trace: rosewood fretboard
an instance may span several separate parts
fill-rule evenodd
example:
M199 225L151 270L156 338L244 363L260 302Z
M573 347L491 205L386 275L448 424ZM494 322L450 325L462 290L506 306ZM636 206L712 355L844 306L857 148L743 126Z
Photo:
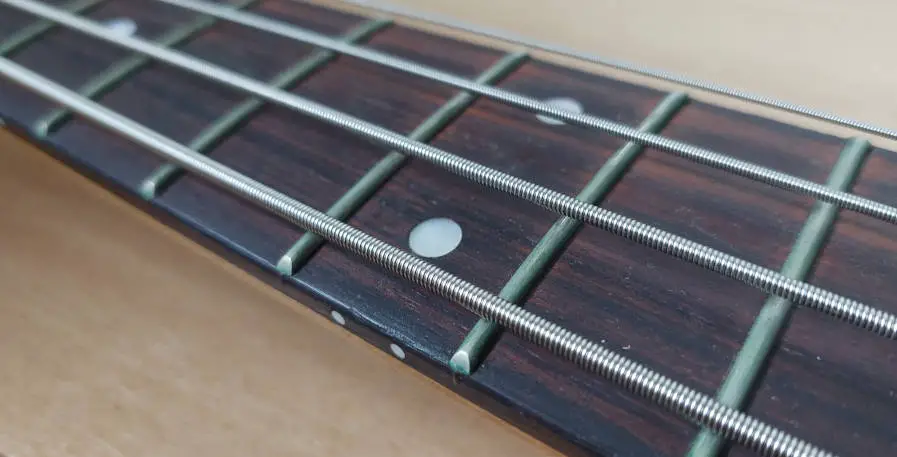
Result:
M626 148L633 162L590 197L605 207L775 270L789 262L788 274L891 312L897 312L897 229L894 225L698 164L597 131L542 120L534 114L356 58L326 54L307 45L156 2L133 0L84 1L64 5L98 21L130 17L137 25L136 34L263 81L497 169L576 197L616 152ZM450 360L478 317L327 244L301 252L285 276L282 261L304 232L192 176L166 169L158 157L0 77L0 113L11 126L65 162L326 316L336 311L346 327L382 349L402 355L405 362L566 452L606 456L685 455L699 428L512 335L504 334L487 346L480 366L467 376L452 376ZM99 102L242 173L325 212L378 164L386 170L360 198L360 208L343 207L349 223L395 246L407 248L410 231L421 222L436 217L453 219L464 229L458 249L431 262L490 291L501 292L529 254L558 220L558 214L471 182L418 159L412 159L305 116L148 59L134 60L131 52L56 26L17 42L5 41L35 23L36 17L0 5L0 50L5 56ZM820 183L829 183L887 204L897 205L897 156L860 140L825 135L589 73L371 18L286 0L237 1L250 11L540 99L571 98L592 114L637 127L654 112L652 127L665 135ZM545 269L510 294L529 309L708 394L716 394L768 297L761 291L593 227L578 229L572 224ZM893 342L812 310L797 308L771 352L758 351L756 360L769 360L742 408L748 413L840 455L890 455L897 452L897 370ZM731 455L751 455L738 446L724 449ZM151 196L145 180L158 179Z

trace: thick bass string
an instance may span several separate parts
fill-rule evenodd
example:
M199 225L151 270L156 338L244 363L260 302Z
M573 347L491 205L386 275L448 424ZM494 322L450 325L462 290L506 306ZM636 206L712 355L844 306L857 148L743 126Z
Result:
M256 95L276 104L290 108L369 139L375 140L410 155L427 161L470 180L519 197L568 217L576 219L743 282L767 292L820 311L890 339L897 339L897 315L892 314L812 285L786 277L777 272L605 209L593 206L558 192L510 175L417 141L328 107L214 65L140 39L113 35L103 27L60 10L29 0L2 0L2 2L103 40L153 57L169 64L215 81ZM567 120L571 114L536 101L544 110L532 110ZM486 94L495 90L456 77L463 82L464 89ZM530 103L528 98L512 95L526 103ZM820 186L828 193L836 191Z
M834 457L834 455L717 402L711 398L661 375L639 364L529 312L408 253L385 243L244 176L165 137L123 117L4 58L0 58L0 72L10 79L62 104L102 125L139 143L167 159L216 184L370 261L378 264L405 279L413 281L463 306L483 318L494 321L527 340L544 347L589 371L608 378L634 393L647 397L655 402L764 455L779 457Z
M346 114L354 111L332 106L327 102L310 101L317 98L309 98L288 92L289 86L301 80L303 85L308 79L315 83L314 73L340 65L346 61L334 58L339 52L376 65L394 69L430 83L437 83L467 90L444 104L433 115L442 119L442 115L463 119L477 110L468 108L477 95L485 95L481 98L503 102L506 105L523 108L527 111L548 113L552 118L567 120L569 123L592 128L571 130L595 130L594 126L575 119L596 120L604 122L605 118L586 114L583 117L548 107L547 105L531 97L519 95L519 92L505 88L497 89L485 85L492 83L487 71L476 82L418 63L416 59L396 58L391 54L337 41L284 22L274 22L253 14L240 13L203 2L161 2L176 7L191 5L186 11L203 11L195 8L213 8L193 24L203 25L216 24L215 18L224 23L238 23L263 32L274 32L278 37L315 44L323 48L274 77L249 77L232 69L232 64L214 65L203 58L194 57L190 52L171 50L176 41L189 40L195 32L177 32L179 29L157 39L154 44L138 38L114 36L106 28L50 7L41 6L38 2L12 0L3 2L25 11L29 11L42 18L52 18L35 22L39 25L31 28L38 31L19 34L15 45L2 45L8 51L20 49L27 41L39 38L42 32L50 29L48 24L59 24L61 29L80 32L121 49L137 52L123 60L124 65L110 66L109 71L94 74L90 82L76 87L81 87L77 94L46 77L54 72L32 72L7 60L4 65L11 78L65 105L60 110L53 111L41 119L53 118L57 128L44 129L40 127L48 124L26 122L34 126L30 134L55 144L61 140L65 148L66 128L78 123L77 116L69 120L70 111L109 128L111 119L116 127L110 128L120 134L123 131L117 127L125 126L124 135L159 153L162 147L162 157L171 158L164 152L188 154L187 157L193 160L195 152L212 155L206 161L193 162L186 177L177 172L183 161L156 168L155 166L138 174L138 183L143 182L142 195L150 204L159 204L168 211L170 200L165 201L172 193L167 190L168 185L173 185L176 191L179 189L178 183L193 182L192 175L201 175L233 191L243 192L242 195L287 218L304 229L312 229L301 238L307 242L292 256L292 248L280 259L288 259L286 267L277 266L286 283L295 279L294 274L302 275L309 271L305 262L312 260L310 267L320 264L321 255L313 259L310 257L323 234L328 241L362 256L401 276L423 286L438 296L447 297L486 318L485 323L491 320L511 329L513 333L561 355L563 359L571 360L591 372L596 372L636 393L654 400L657 403L700 424L708 426L708 430L722 430L723 434L769 455L810 455L818 451L820 455L830 455L735 410L748 408L740 402L721 394L721 403L734 408L727 408L714 401L710 397L684 387L685 384L702 386L700 389L706 392L715 387L702 384L708 375L700 368L693 372L676 370L677 375L669 377L658 374L678 362L645 358L644 353L634 354L630 358L604 348L604 333L597 337L591 330L576 322L567 321L565 326L552 325L549 321L563 322L560 319L544 319L536 316L546 316L542 312L567 308L578 310L575 317L584 319L583 322L596 322L587 320L607 311L600 309L605 292L616 292L614 289L600 289L578 300L589 303L564 303L569 297L552 298L543 304L540 312L523 312L515 308L526 300L527 291L511 298L504 295L500 298L486 292L480 277L467 282L448 272L452 269L433 266L407 254L393 246L400 244L394 240L387 244L377 240L390 238L372 237L370 227L360 231L337 222L348 218L351 212L370 208L378 187L395 186L394 176L408 176L407 155L418 160L412 160L416 164L428 162L473 182L500 190L503 198L510 194L550 209L564 216L560 223L569 228L568 237L576 238L575 232L581 221L596 225L615 235L622 235L619 240L628 239L663 253L672 254L663 261L676 262L674 258L683 259L712 271L723 273L722 277L735 278L758 289L782 295L795 301L858 324L857 327L872 328L876 333L894 337L894 315L830 292L826 288L808 285L806 273L795 274L786 265L781 274L759 265L769 261L753 263L744 259L754 258L743 254L746 251L739 251L739 258L716 250L689 238L697 236L693 231L686 231L690 237L682 237L671 234L679 230L661 231L654 222L654 216L660 216L658 221L663 220L663 215L641 213L639 208L640 219L652 220L650 225L620 215L629 211L620 212L592 206L593 197L584 195L574 199L559 191L563 187L557 182L544 187L519 177L517 173L501 173L478 159L479 156L463 158L446 150L457 151L456 147L440 147L427 144L437 134L445 131L443 121L422 133L416 129L407 136L395 132L407 130L385 127L381 121L389 126L388 120L376 117L373 122L360 120L365 117ZM259 187L257 183L266 181L256 178L251 169L244 168L239 172L225 163L218 152L220 143L227 142L229 137L242 137L244 123L275 104L307 117L323 121L339 128L329 131L338 134L348 131L366 139L372 139L396 149L385 156L384 162L378 162L370 171L384 167L384 173L368 174L353 184L349 191L328 210L329 219L309 208L306 194L298 198L291 192L293 188L267 184ZM180 143L174 143L169 136L127 117L127 107L110 110L90 101L91 98L98 98L100 94L111 90L114 95L116 86L122 79L147 73L144 65L154 60L165 63L182 73L191 73L205 83L208 79L221 83L240 94L235 103L236 109L205 123L205 127L185 149ZM620 421L616 416L610 422L599 422L605 418L599 415L607 411L595 409L596 425L607 432L597 437L598 449L610 445L613 449L638 454L637 448L625 442L627 434L615 432L613 428L627 421ZM725 295L712 300L712 306L703 301L713 293L701 297L676 297L682 302L666 304L675 308L674 312L687 313L686 309L697 304L713 310L712 312L731 312L733 302L737 304L739 300L733 296L731 304ZM585 257L585 263L571 263L574 273L600 277L606 282L613 281L613 277L603 276L602 270L611 270L608 274L613 275L623 270L624 265L607 265L598 261L597 257ZM551 271L555 258L570 254L577 249L569 249L564 243L553 249L553 253L546 258L542 272L526 278L523 290L535 290L543 274L558 276ZM352 41L352 39L378 30L378 26L386 23L378 20L357 25L356 29L343 29L343 40ZM834 198L860 198L880 205L888 211L892 208L870 197L857 197L849 193L850 185L832 185L824 189ZM576 398L577 405L596 399L597 404L607 400L605 389L587 388L582 397ZM497 67L515 68L522 58L521 54L506 55L502 60L501 55L494 55L491 61ZM838 208L829 207L825 218L809 218L807 226L826 220L819 234L831 229ZM679 281L683 292L688 288L714 288L713 280ZM855 156L858 157L853 172L860 172L869 144L854 141L850 145L864 145L858 149L863 153ZM640 291L645 294L660 294L664 278L654 279L645 285L649 290ZM614 174L619 175L609 183L618 179L626 180L634 174L628 170L631 165L624 160ZM776 353L774 344L768 344L750 359L762 360ZM776 171L776 168L760 168L762 173L768 171L779 173L778 177L786 180L796 179L800 186L814 181L794 178L793 176ZM781 329L788 322L791 303L783 299L776 302L783 303L785 311L776 328ZM634 121L630 119L611 124L629 129L648 112L638 114ZM619 151L638 150L645 145L640 140L623 146ZM608 146L595 143L583 148L586 153L600 152ZM861 293L858 296L876 304L887 305L887 300L873 295L872 299ZM258 149L249 154L253 161L258 160L263 168L263 156L266 152ZM576 377L560 365L552 366L550 372L565 373L559 376ZM731 373L731 377L749 383L756 378L756 375L744 376L743 374ZM206 195L198 201L214 206L218 194ZM637 162L634 157L637 153L629 154L637 169L649 159L639 157ZM778 330L773 329L765 341L774 343L778 338ZM411 344L413 350L417 341L424 341L430 337L405 339L402 342ZM289 156L305 156L304 159L310 159L307 152L288 151ZM604 319L619 319L621 322L627 318L610 312ZM517 208L518 213L507 218L516 222L518 217L522 220L526 216ZM649 307L641 310L645 318L655 317ZM356 187L373 179L374 183L355 193ZM824 344L819 338L819 332L812 334L811 340L816 344ZM817 254L805 258L806 267L810 268ZM90 165L102 168L108 161L91 163L92 158L86 161ZM756 151L758 164L769 150ZM252 217L246 210L235 215L241 221L245 217ZM825 235L814 236L814 244L824 243ZM483 378L476 379L476 373L467 382L472 384L481 383ZM655 439L651 447L658 448L668 445ZM684 100L684 94L674 94L669 96L673 100ZM733 163L754 167L752 163L737 159ZM321 130L321 125L311 123L315 127L304 135ZM713 363L697 356L699 364L711 365ZM653 360L653 364L639 364L632 360ZM636 318L640 324L650 324L649 320L643 320L643 315ZM505 354L509 343L506 337L501 347ZM856 148L848 147L841 157L846 160L848 153ZM671 380L678 377L690 381L683 384ZM759 205L768 210L781 207L773 205ZM287 237L290 244L299 237L295 234ZM684 360L695 357L690 351L683 355ZM470 375L474 367L457 371ZM514 200L514 205L528 206L522 200ZM615 110L607 117L621 119ZM760 214L754 219L767 220L768 215ZM196 213L178 213L182 216L196 217ZM740 335L735 333L731 340L740 342ZM594 309L576 308L590 303ZM402 325L402 319L393 320L392 325ZM471 194L477 194L476 185L471 185ZM813 179L822 180L825 174L817 174ZM648 365L660 369L657 373L647 368ZM744 350L753 345L749 337ZM394 335L396 330L387 328L385 332ZM255 252L244 249L240 252L255 255ZM686 316L687 319L701 319L702 316ZM610 246L614 241L605 239L604 244ZM497 228L505 218L497 218ZM628 252L617 248L607 248L618 252ZM627 304L625 297L619 298L621 304ZM690 147L690 142L675 142ZM507 234L495 233L495 237L500 238ZM707 341L725 341L726 339L708 339ZM532 389L523 388L532 397ZM302 163L303 168L310 164L310 160ZM445 325L437 320L436 328ZM666 156L673 160L683 156ZM238 7L250 2L237 2ZM555 232L553 228L543 240ZM291 120L299 129L297 119ZM293 181L303 181L291 175ZM791 198L787 192L779 195ZM603 345L594 344L600 338ZM629 350L629 345L622 347L623 351ZM733 370L738 368L738 361L733 365ZM574 382L589 385L579 379ZM563 425L569 429L578 425ZM102 149L105 146L98 144L94 147ZM77 9L76 3L67 7ZM126 69L123 74L115 69ZM343 89L354 86L343 84ZM400 301L409 297L393 298ZM745 156L754 161L754 155ZM458 186L459 180L449 186ZM515 356L514 361L525 360ZM336 152L336 150L323 148L326 151ZM359 194L348 201L350 195ZM680 285L673 285L678 292ZM730 360L724 360L723 368ZM491 372L487 365L485 373ZM173 42L168 37L177 37ZM873 218L864 218L874 223ZM555 363L544 358L546 363ZM704 384L713 384L713 379ZM516 132L522 132L522 128L517 128ZM709 200L703 203L715 204ZM713 332L721 331L719 326ZM648 429L645 434L654 433ZM470 72L471 79L476 73ZM728 326L722 331L729 332ZM611 196L611 206L615 198ZM631 259L621 259L628 263ZM520 352L527 351L515 347ZM576 408L568 405L571 411ZM591 165L585 168L593 170ZM693 171L697 175L702 171ZM650 266L650 260L644 260ZM878 344L887 345L887 341ZM662 355L662 349L656 352ZM812 147L813 152L820 152ZM518 155L521 151L513 150ZM133 170L126 171L133 175ZM650 415L657 415L653 410ZM422 306L433 306L427 303ZM360 317L365 318L362 311Z
M897 208L848 193L830 189L825 186L720 153L633 128L610 120L563 110L541 101L493 87L476 83L420 64L344 43L280 22L237 11L211 3L192 0L157 0L159 1L308 43L446 84L506 103L515 107L566 121L579 126L596 129L641 144L679 155L693 161L788 190L802 193L839 206L897 224Z

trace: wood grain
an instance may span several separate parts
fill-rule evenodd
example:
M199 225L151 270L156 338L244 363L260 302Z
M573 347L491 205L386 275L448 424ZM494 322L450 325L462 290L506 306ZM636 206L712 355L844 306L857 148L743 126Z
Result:
M890 25L897 6L887 2L874 1L830 0L810 5L802 0L740 0L724 4L711 0L654 1L648 2L562 0L548 4L515 0L493 0L487 3L476 0L433 1L423 0L366 0L369 5L389 4L490 30L499 30L528 39L610 59L626 61L779 99L891 128L897 115L897 106L878 102L883 98L897 98L897 88L893 83L894 66L884 56L888 50L887 44L897 40L897 31ZM716 95L693 91L702 100L820 129L852 135L847 129L832 129L830 124L815 122L769 109L762 109ZM598 67L598 72L670 90L681 87ZM329 0L317 0L323 3L340 4Z
M250 276L129 205L121 199L3 130L0 134L0 191L19 197L0 200L0 290L0 450L9 457L219 456L232 457L261 454L275 456L365 455L381 457L432 455L437 457L514 455L544 457L557 454L396 360Z
M343 134L338 130L281 109L270 109L251 122L245 130L212 153L212 157L316 207L325 210L378 160L389 151ZM407 349L421 353L424 359L445 361L458 335L472 324L473 316L446 302L437 307L419 288L390 278L377 270L343 254L333 267L326 248L309 265L288 282L302 291L311 292L349 316L373 327ZM407 133L453 95L454 91L433 83L350 59L340 59L295 90L299 93L363 118L379 120L385 127ZM258 212L194 179L188 177L173 186L160 201L165 206L194 220L201 228L258 257L263 266L271 267L302 233ZM421 58L408 44L423 44L424 48L443 49L457 57L456 71L471 76L484 70L501 55L479 48L447 48L449 43L430 39L417 33L400 29L382 31L369 44L406 57ZM388 228L404 230L408 208L401 206L405 210L379 221L380 235ZM438 54L430 60L435 64L446 57ZM354 91L345 91L346 86L357 87ZM253 220L242 217L251 212ZM357 80L364 74L364 85Z
M842 455L887 454L897 452L897 441L892 426L897 420L897 357L889 344L876 336L805 309L799 309L794 314L791 325L771 364L765 383L751 408L751 412L785 429L801 434ZM894 299L897 288L897 257L896 228L892 225L843 211L829 242L822 254L811 282L894 313L897 309ZM855 186L855 193L894 205L897 201L893 176L897 175L897 159L893 152L877 149L872 152Z
M527 303L529 309L629 356L706 393L715 393L765 298L758 290L591 227L584 228ZM601 206L646 221L670 231L773 268L780 267L810 208L807 199L698 165L649 148ZM591 377L507 334L475 377L530 409L533 413L570 426L578 439L620 444L601 449L609 455L683 455L695 432L693 427L669 414L660 413L654 406L619 392L610 384ZM842 145L839 139L804 132L693 102L682 110L665 129L663 134L699 145L722 149L736 156L823 182Z
M274 287L326 314L333 308L349 317L349 329L385 351L393 342L406 349L408 364L568 452L601 455L680 455L695 431L690 425L511 336L505 336L477 374L459 383L448 374L447 360L476 317L331 247L323 247L298 274L282 280L273 273L273 263L302 232L186 175L146 208L261 277ZM591 228L582 231L526 305L535 311L712 395L764 299L762 293ZM782 263L812 201L649 149L603 205L774 269ZM819 314L803 320L799 312L752 411L798 434L839 450L851 451L860 438L868 453L882 452L894 445L885 425L891 421L887 388L894 371L870 369L888 355L885 341L862 335L871 350L819 348L820 340L801 339L800 335L830 334ZM413 159L349 223L403 248L411 228L429 217L452 217L464 228L461 248L433 263L496 292L557 216ZM388 151L287 110L269 107L209 154L218 161L323 210ZM623 141L593 131L540 123L535 116L481 100L433 141L437 146L574 195ZM694 102L674 119L665 134L817 181L823 181L844 140ZM408 132L454 93L452 89L349 58L340 58L294 91L399 132ZM104 97L101 102L183 143L244 97L173 69L152 65ZM663 92L537 62L526 65L501 85L540 98L567 96L580 100L588 112L634 125L648 114ZM838 248L838 235L824 254L817 280L846 295L856 295L879 307L892 295L882 281L893 273L893 263L884 259L867 272L860 263L894 248L882 234L892 227L847 214L837 230L847 247ZM127 196L160 162L149 154L82 121L74 121L52 137L46 147ZM259 78L267 78L309 53L309 48L250 33L239 26L218 26L185 46L184 50ZM500 57L501 52L396 27L376 35L370 46L472 77ZM75 87L123 54L64 31L18 54L16 60ZM268 0L258 10L336 35L359 22L358 17ZM869 389L836 399L834 406L820 400L852 388L851 378L831 375L817 390L788 391L820 377L804 360L789 360L789 354L826 350L841 354L824 367L866 378ZM148 17L142 33L155 36L167 24L188 19L154 3L118 0L94 15ZM3 83L0 105L21 127L51 107ZM889 195L890 152L878 151L856 188L877 198ZM846 425L864 424L846 413L862 411L861 400L880 402L856 437L826 434L826 423L844 420ZM765 405L763 398L785 396L799 406ZM846 273L863 272L860 282ZM836 331L854 331L840 322Z

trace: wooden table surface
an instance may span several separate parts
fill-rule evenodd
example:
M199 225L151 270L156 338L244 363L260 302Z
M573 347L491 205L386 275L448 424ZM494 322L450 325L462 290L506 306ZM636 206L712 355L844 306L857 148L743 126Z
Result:
M163 226L8 133L0 132L0 289L0 452L12 456L73 456L420 455L434 456L555 455L551 450L294 303ZM398 3L580 49L709 79L897 128L897 66L890 57L897 33L891 22L897 7L889 2L818 1L809 10L798 0L640 2L572 0L524 3L519 0L457 0L450 2L403 0Z

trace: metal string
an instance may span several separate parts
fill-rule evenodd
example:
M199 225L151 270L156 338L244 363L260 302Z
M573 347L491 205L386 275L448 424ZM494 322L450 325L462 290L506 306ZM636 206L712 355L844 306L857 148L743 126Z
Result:
M789 325L794 308L789 301L771 295L765 301L749 330L745 339L731 363L726 376L717 391L716 398L722 403L744 411L751 403L751 394L764 377L766 365L776 350ZM828 203L816 202L794 241L791 251L782 266L781 273L790 277L803 280L808 277L832 232L839 214L839 208ZM836 188L849 189L861 171L871 147L870 143L864 139L853 138L847 141L838 159L829 174L828 185ZM703 429L694 439L686 457L717 457L725 443L719 436Z
M136 73L147 65L151 61L148 57L140 55L131 55L123 58L104 70L91 77L79 87L78 92L90 98L98 99L121 84L130 76ZM218 22L214 17L201 16L188 23L173 27L157 37L153 39L160 46L173 47L187 41ZM56 128L64 124L70 117L68 112L63 109L55 109L35 120L35 130L44 136L54 132ZM231 0L229 7L244 8L258 0Z
M136 122L64 87L5 58L0 58L0 74L48 99L65 106L109 130L142 145L168 161L175 163L218 186L327 240L399 276L459 304L469 311L504 326L515 335L549 350L589 372L595 373L696 423L711 429L766 456L785 457L835 457L828 452L716 401L711 397L664 376L633 360L627 358L463 280L413 255L380 240L251 179Z
M281 106L287 107L434 164L470 180L524 199L562 215L576 219L673 256L741 281L767 292L830 315L890 339L897 339L897 316L819 287L789 278L775 271L630 218L589 204L563 194L444 151L314 102L180 52L162 47L138 38L112 34L104 27L60 10L31 0L0 0L3 3L53 21L116 45L146 54L171 65L232 87L252 93Z
M643 132L630 126L587 114L574 113L557 108L535 99L499 88L478 83L428 66L363 47L345 43L298 27L294 25L200 0L156 0L161 2L328 49L475 93L518 108L560 119L579 126L591 128L670 153L707 166L786 190L802 194L889 222L897 224L897 208L847 192L832 189L823 185L714 151L648 132Z
M568 48L540 42L494 29L486 29L435 15L417 12L398 6L377 1L359 0L340 0L345 3L356 5L369 9L468 32L510 43L569 57L638 75L645 76L760 105L778 109L803 116L847 127L886 138L897 140L897 130L882 127L811 108L738 89L729 88L712 82L680 75L667 71L597 55L584 53Z
M9 56L41 37L52 30L55 24L50 21L42 20L38 20L6 38L0 44L0 56ZM99 6L104 0L73 0L69 2L59 6L71 12L78 13L83 13Z

